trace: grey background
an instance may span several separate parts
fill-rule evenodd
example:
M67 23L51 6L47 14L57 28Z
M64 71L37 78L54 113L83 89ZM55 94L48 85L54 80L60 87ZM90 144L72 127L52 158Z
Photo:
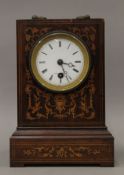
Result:
M52 175L59 174L70 174L75 175L84 174L86 175L91 173L95 175L99 174L123 174L124 172L124 130L124 91L123 93L124 85L124 56L123 58L124 46L124 1L122 0L0 0L0 174L4 175L13 174L19 174L17 175L26 174L48 174ZM16 81L16 19L30 18L34 14L41 15L51 18L74 18L77 16L88 14L95 18L104 18L106 23L105 32L105 42L106 80L106 121L107 125L115 138L115 168L107 168L85 167L53 167L31 168L9 168L9 138L12 133L16 128L17 116L17 110Z

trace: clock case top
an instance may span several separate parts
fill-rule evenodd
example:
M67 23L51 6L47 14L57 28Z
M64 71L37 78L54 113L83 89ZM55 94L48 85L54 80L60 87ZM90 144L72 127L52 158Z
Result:
M17 70L18 104L18 128L26 127L37 128L89 128L105 128L105 95L104 72L104 19L88 19L84 20L78 19L56 19L58 20L50 19L34 19L32 20L17 20ZM65 93L55 93L48 91L42 87L37 83L32 75L31 71L30 66L31 53L34 46L40 38L44 35L55 31L59 32L60 31L69 32L75 35L81 39L86 45L89 51L92 61L91 68L86 81L77 88L72 91Z

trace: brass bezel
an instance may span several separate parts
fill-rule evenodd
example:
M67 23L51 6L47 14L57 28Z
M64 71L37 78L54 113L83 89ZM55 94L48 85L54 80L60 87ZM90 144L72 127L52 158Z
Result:
M41 39L38 42L34 47L32 52L31 59L31 66L32 72L36 80L43 86L49 90L55 91L58 92L65 92L73 89L82 83L85 79L89 71L90 65L90 56L86 47L83 42L74 35L69 33L61 32L53 32L55 33L51 33L45 36ZM43 45L47 42L48 42L53 39L57 39L60 38L64 38L69 40L75 43L79 47L82 52L84 56L84 68L81 73L79 77L73 82L67 85L61 86L57 85L53 85L47 82L39 75L36 65L36 61L38 52Z

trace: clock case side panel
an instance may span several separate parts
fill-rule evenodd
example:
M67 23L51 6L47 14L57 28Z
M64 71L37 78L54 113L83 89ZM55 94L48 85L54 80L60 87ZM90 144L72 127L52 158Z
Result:
M23 45L23 24L22 20L21 23L18 19L16 22L17 41L17 117L18 115L17 120L17 122L18 126L22 124L23 123L22 119L23 113L23 100L22 100L24 95L23 92L23 73L24 75L23 66L23 58L24 54Z
M98 49L100 61L99 62L99 70L98 68L99 76L99 86L100 92L99 96L100 102L100 115L104 126L105 124L105 35L104 37L105 33L105 27L104 20L101 20L101 24L99 26L99 39L100 37L99 43L99 47Z
M73 20L73 22L70 20L59 20L62 22L58 22L58 20L47 20L45 23L45 20L17 20L17 67L18 77L17 75L18 83L18 128L25 127L42 127L40 126L47 128L45 127L50 127L57 126L59 123L56 122L51 125L47 124L49 122L43 122L43 124L42 126L42 122L32 122L26 123L24 119L25 117L25 112L24 105L25 107L24 101L25 95L24 93L26 73L25 72L24 59L25 55L24 48L25 43L23 42L25 41L24 36L24 30L25 26L36 26L33 24L39 24L37 25L44 23L42 24L52 25L56 23L56 25L60 23L63 24L73 23L74 26L80 24L96 24L98 28L98 35L97 40L98 44L96 45L99 45L97 49L97 59L100 59L98 60L97 61L98 73L100 72L98 79L96 80L97 82L97 86L99 89L98 97L97 98L96 105L98 105L99 110L98 108L99 113L97 117L98 121L93 121L91 122L87 121L86 120L85 125L81 126L85 128L90 127L98 127L105 128L105 97L104 78L104 21L100 19L91 19L93 20L88 20L84 21L80 20ZM79 121L79 126L77 123L76 127L80 127L80 123ZM75 124L73 122L71 127L74 127Z

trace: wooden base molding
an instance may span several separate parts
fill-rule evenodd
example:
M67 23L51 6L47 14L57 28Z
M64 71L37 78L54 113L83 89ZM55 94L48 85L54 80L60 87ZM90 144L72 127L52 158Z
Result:
M10 140L10 166L12 167L21 166L19 167L25 166L48 165L88 165L109 166L114 166L114 147L113 138L111 134L105 129L100 129L94 130L96 129L88 130L67 130L63 129L65 130L19 130L15 131Z

